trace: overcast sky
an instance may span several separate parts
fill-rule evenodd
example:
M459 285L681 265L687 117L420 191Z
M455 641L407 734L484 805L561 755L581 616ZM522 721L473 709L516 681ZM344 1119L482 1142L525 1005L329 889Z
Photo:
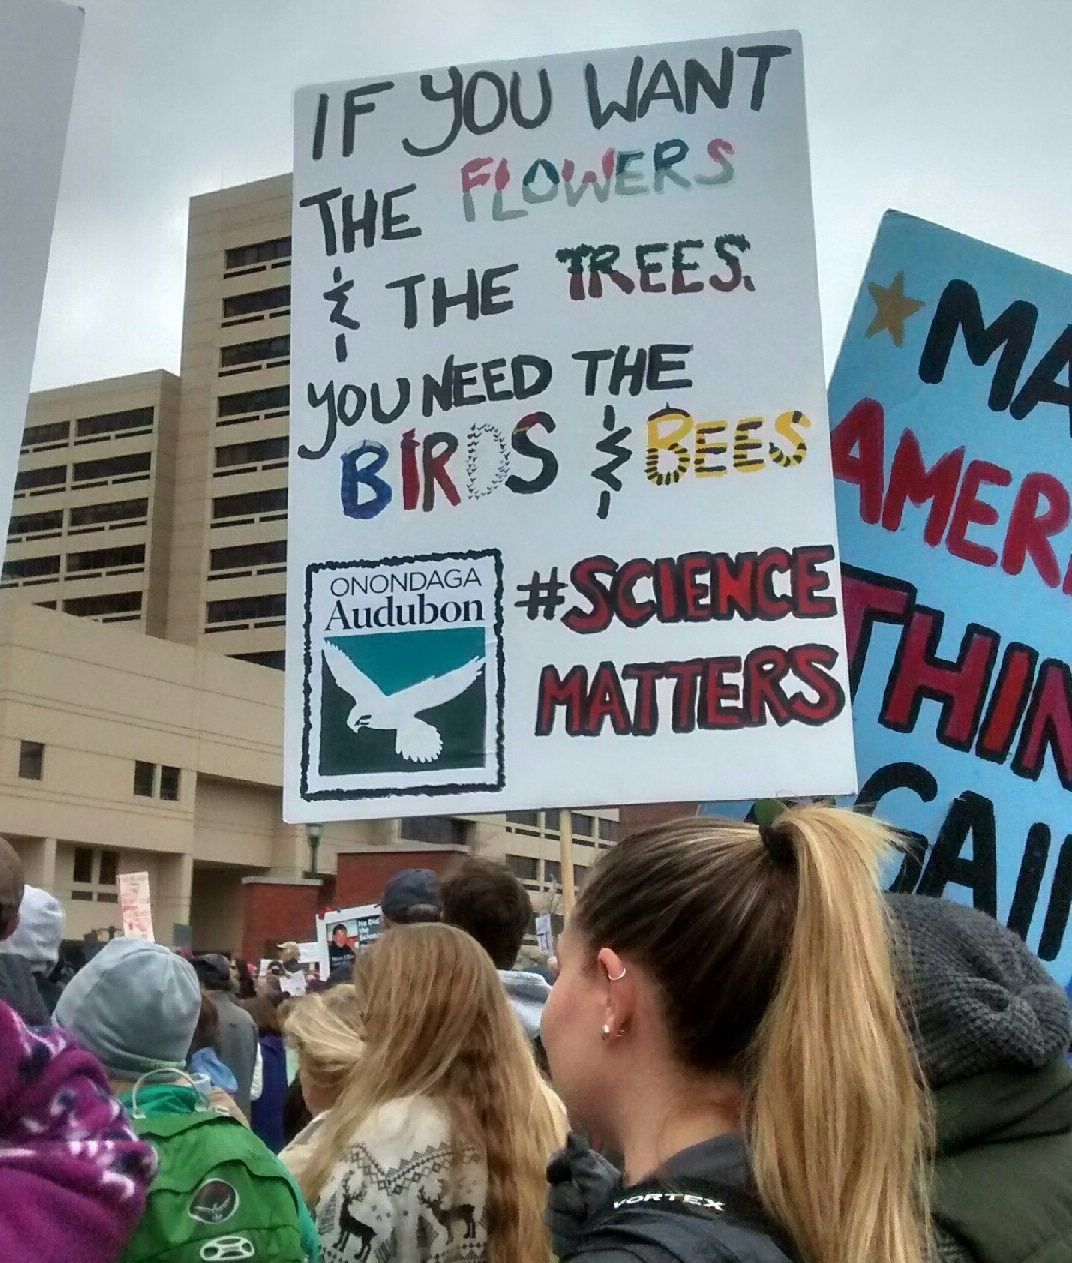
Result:
M34 375L35 390L154 368L179 369L188 197L286 171L291 165L291 93L303 84L482 60L796 27L803 31L827 366L831 368L880 214L891 205L1072 271L1072 166L1068 158L1067 122L1072 116L1072 83L1067 60L1072 41L1072 2L1063 0L803 0L256 0L82 0L86 21Z

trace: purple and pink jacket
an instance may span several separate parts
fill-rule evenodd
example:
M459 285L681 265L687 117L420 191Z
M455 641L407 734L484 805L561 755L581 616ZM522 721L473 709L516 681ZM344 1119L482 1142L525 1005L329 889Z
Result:
M6 1263L116 1263L144 1210L146 1192L155 1172L156 1160L152 1148L136 1139L119 1103L112 1097L104 1068L61 1029L30 1030L10 1007L0 1001L0 1225L0 1258Z

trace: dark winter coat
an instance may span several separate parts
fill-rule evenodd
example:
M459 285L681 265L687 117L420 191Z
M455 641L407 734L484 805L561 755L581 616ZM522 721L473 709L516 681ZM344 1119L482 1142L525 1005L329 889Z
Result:
M263 1086L261 1096L252 1103L250 1120L253 1131L274 1153L278 1153L286 1143L283 1124L283 1113L288 1087L285 1045L281 1036L274 1034L265 1034L260 1037L260 1046L262 1057Z

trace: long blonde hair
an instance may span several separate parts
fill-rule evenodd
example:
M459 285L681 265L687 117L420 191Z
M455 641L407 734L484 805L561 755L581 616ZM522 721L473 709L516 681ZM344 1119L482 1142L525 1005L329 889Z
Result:
M743 1088L745 1132L759 1194L770 1215L788 1232L806 1263L922 1263L929 1258L927 1164L931 1125L915 1057L899 1008L887 910L879 888L879 867L896 840L890 829L874 820L831 808L797 807L762 830L750 823L690 818L625 838L593 867L576 906L575 922L591 953L607 946L644 968L660 986L675 1059L692 1072L733 1075Z
M378 1106L395 1099L417 1094L439 1101L449 1112L456 1156L467 1144L476 1146L486 1158L488 1263L547 1263L551 1253L543 1219L546 1192L545 1167L550 1154L563 1140L563 1126L550 1105L521 1027L511 1009L496 970L486 952L464 932L438 923L393 927L359 956L354 970L355 1003L364 1040L362 1056L317 1135L316 1146L300 1182L311 1207L318 1202L328 1178L354 1133Z
M363 1046L355 988L350 984L342 984L324 992L307 996L294 1003L286 1018L284 1030L289 1043L297 1050L303 1071L307 1072L330 1093L337 1096L359 1063L363 1050Z

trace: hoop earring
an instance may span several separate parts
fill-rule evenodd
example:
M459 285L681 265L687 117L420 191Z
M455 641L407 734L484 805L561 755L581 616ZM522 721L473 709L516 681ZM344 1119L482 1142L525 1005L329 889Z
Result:
M625 978L627 971L627 967L623 966L622 970L618 975L612 976L608 973L607 977L609 982L618 982Z

